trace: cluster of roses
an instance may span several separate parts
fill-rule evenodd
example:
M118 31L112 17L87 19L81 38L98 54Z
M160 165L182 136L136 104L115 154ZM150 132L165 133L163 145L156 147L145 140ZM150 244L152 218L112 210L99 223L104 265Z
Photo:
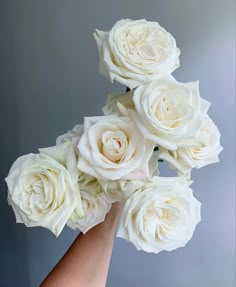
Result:
M100 63L100 73L111 81L116 80L130 89L124 94L108 94L107 103L103 109L104 116L85 117L83 125L76 125L72 130L57 138L55 146L39 149L39 153L23 155L14 162L6 179L8 187L8 201L15 213L17 222L24 223L27 227L40 226L50 229L57 237L66 224L72 228L77 228L84 233L97 224L103 221L113 202L120 201L125 203L119 224L117 235L133 243L137 249L157 253L163 250L169 251L185 245L191 238L196 226L200 220L200 202L194 198L190 187L190 173L192 168L198 168L218 161L218 155L222 149L220 142L220 132L207 114L210 103L200 97L198 82L182 83L175 80L171 74L179 65L180 50L176 46L175 39L163 28L158 23L141 20L134 21L127 19L118 21L109 32L95 31L94 36L98 47ZM158 159L163 159L178 171L176 177L159 177Z

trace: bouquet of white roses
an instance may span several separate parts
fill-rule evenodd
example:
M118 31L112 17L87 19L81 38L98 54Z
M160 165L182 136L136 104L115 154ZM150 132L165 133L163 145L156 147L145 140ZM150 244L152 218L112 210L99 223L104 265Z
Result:
M199 96L199 82L180 83L171 74L179 65L180 52L173 37L156 22L141 20L134 21L127 19L117 22L109 32L96 30L94 34L99 54L99 72L112 82L116 80L128 88L124 94L108 93L107 102L103 109L104 116L86 117L82 125L77 125L65 134L58 137L55 146L40 149L38 154L29 154L19 157L13 164L6 179L8 187L8 202L12 206L17 221L29 227L40 226L50 229L57 237L66 224L73 229L77 228L84 233L97 224L103 221L113 202L122 201L124 205L116 235L132 242L140 250L157 253L163 250L169 251L185 245L191 238L196 226L200 220L200 202L194 198L190 185L192 168L199 168L219 161L218 156L222 149L220 142L220 133L207 113L210 103ZM160 177L158 161L167 161L171 167L177 170L177 177Z

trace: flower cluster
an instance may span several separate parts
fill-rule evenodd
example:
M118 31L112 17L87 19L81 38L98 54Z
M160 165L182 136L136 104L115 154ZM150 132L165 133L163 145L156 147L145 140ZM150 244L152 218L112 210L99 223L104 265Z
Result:
M39 154L30 154L19 157L12 166L6 179L8 187L8 202L12 206L17 221L29 226L40 226L50 229L57 237L66 224L73 229L77 228L84 233L97 224L103 221L113 202L119 201L125 203L119 224L117 235L133 243L138 250L157 253L163 250L169 251L185 245L191 238L196 226L200 220L200 202L194 197L190 186L192 169L220 161L218 156L222 149L220 142L220 134L216 126L207 114L210 103L199 96L199 82L179 83L171 74L179 65L180 50L177 48L175 39L162 27L156 22L124 19L117 22L109 32L96 30L94 34L99 54L99 70L110 82L115 80L126 86L128 92L108 94L107 102L103 109L104 116L86 117L82 125L77 125L71 130L57 138L55 146L39 149ZM158 161L165 161L178 172L175 177L166 177L160 176Z

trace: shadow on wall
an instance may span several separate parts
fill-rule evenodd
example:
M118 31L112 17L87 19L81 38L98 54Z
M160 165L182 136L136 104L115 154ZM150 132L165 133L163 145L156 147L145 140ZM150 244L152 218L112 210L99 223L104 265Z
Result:
M15 217L11 207L7 204L7 186L4 179L7 175L12 164L19 155L18 119L17 112L17 104L16 84L14 51L13 34L15 25L14 20L15 9L0 9L0 11L8 11L11 15L0 13L1 25L0 29L1 39L0 55L7 56L1 58L0 77L0 105L1 109L0 116L1 145L0 152L0 287L11 287L16 286L16 281L18 287L29 287L28 264L28 249L27 230L24 225L15 223Z
M3 126L1 130L3 137L1 137L1 143L2 147L0 151L1 164L0 169L1 178L0 183L0 254L0 286L5 287L10 287L15 286L16 281L18 287L25 287L29 286L28 271L28 265L27 260L28 256L27 241L27 230L24 225L15 223L15 216L10 206L8 206L7 199L7 186L4 179L7 175L9 169L13 162L18 156L18 144L16 130L16 114L15 112L16 104L11 102L15 97L5 95L9 104L5 105L6 109L1 111L1 122ZM7 126L3 124L7 122ZM12 132L8 133L10 129Z

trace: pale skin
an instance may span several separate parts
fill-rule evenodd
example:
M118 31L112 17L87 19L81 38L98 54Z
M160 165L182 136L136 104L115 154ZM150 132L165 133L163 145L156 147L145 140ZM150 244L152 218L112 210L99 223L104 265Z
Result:
M122 209L122 204L118 202L113 204L111 209L106 216L105 220L91 229L84 235L81 232L62 258L48 275L40 286L41 287L105 287L113 246L116 228Z

